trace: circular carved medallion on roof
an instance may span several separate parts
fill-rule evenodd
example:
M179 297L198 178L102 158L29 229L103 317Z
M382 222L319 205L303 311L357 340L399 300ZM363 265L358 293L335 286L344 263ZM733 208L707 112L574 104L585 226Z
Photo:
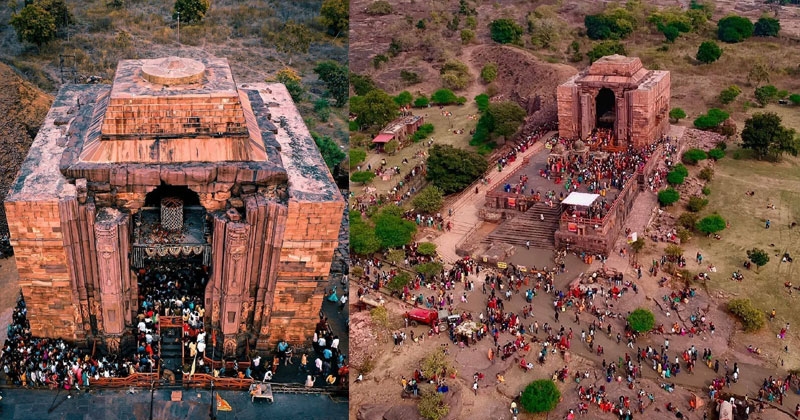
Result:
M170 86L175 85L190 84L200 82L203 78L205 70L205 65L197 60L177 57L172 57L150 60L143 60L144 62L141 69L143 78L152 83Z

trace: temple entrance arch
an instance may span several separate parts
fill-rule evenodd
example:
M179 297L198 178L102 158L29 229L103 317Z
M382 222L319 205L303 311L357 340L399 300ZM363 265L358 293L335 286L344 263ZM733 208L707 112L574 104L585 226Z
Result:
M616 118L615 96L613 91L608 88L601 88L596 97L596 127L614 130L614 125Z
M161 199L169 197L174 197L183 201L184 206L200 206L199 195L186 186L177 186L160 183L162 184L146 194L144 206L147 207L160 207Z

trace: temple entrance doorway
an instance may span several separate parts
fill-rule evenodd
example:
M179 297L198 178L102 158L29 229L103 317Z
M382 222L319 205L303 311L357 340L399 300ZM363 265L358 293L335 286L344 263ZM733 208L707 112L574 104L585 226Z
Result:
M138 352L143 348L151 355L159 355L162 368L168 370L167 377L173 376L179 383L187 359L203 358L197 351L198 341L204 338L205 291L211 275L210 235L205 210L200 204L198 195L185 186L162 185L146 195L145 204L134 217L133 241L131 263L137 282L137 302L134 334Z
M608 129L613 129L616 117L615 102L615 96L612 90L605 88L601 88L596 98L596 127Z

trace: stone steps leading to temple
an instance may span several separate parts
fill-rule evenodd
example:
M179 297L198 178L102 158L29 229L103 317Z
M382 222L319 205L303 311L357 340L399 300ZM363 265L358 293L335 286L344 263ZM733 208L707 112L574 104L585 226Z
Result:
M554 248L554 234L559 225L560 208L557 206L552 208L542 203L538 203L527 211L518 215L512 219L504 222L494 231L484 239L483 243L505 243L517 246L525 246L526 241L530 241L531 247L551 249ZM544 215L544 220L540 220L540 215Z

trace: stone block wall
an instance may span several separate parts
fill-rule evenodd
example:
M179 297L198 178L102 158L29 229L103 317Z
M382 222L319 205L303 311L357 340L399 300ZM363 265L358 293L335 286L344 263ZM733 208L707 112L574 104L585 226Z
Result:
M313 334L324 296L323 292L330 270L335 250L338 244L338 235L345 203L341 201L315 202L290 200L283 243L280 256L278 276L275 289L275 294L269 326L270 341L274 343L283 338L294 344L305 344Z
M63 238L58 199L53 198L45 201L7 201L5 204L12 244L15 252L15 258L19 275L19 282L28 307L37 309L29 311L28 317L33 336L60 337L71 340L77 339L76 333L80 328L80 315L73 301L73 293Z

